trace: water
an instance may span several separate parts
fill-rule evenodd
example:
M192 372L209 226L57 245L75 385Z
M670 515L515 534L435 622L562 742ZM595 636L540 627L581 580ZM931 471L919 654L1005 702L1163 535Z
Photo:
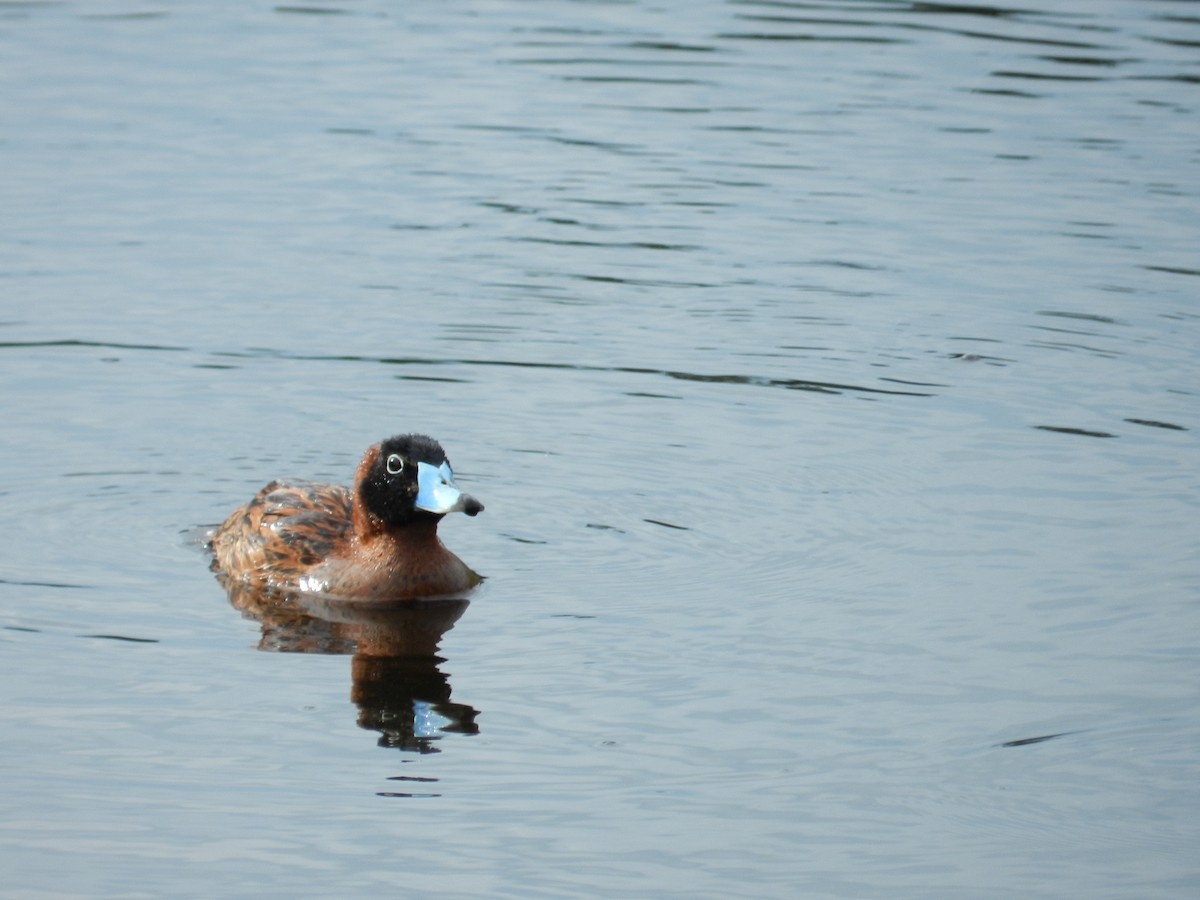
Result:
M5 396L0 567L0 854L9 896L316 895L815 897L1193 897L1199 884L1197 467L1200 6L1185 2L1060 2L1037 9L885 3L792 3L132 4L1 2L0 361ZM321 617L280 621L240 615L208 572L195 537L273 476L347 480L367 443L410 428L437 435L485 514L446 522L443 539L488 580L464 608L434 610L416 626L382 611L316 609ZM441 635L439 659L411 658L419 650Z

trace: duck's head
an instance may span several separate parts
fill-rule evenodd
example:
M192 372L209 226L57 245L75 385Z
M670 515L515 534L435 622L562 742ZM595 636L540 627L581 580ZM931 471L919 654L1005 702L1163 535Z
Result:
M423 520L437 519L449 512L461 511L472 517L484 509L482 504L456 486L451 468L443 449L437 441L424 435L409 434L391 437L369 449L360 468L357 489L361 500L367 510L388 526L397 526Z

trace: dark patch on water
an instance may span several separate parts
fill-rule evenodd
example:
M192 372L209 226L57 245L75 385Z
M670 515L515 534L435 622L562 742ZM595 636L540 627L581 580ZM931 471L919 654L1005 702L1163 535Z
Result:
M1108 432L1096 431L1072 427L1039 425L1033 427L1038 430L1067 434L1100 438L1114 438L1118 436Z
M1046 742L1055 739L1071 735L1083 733L1079 731L1068 731L1018 739L1003 742L997 746L1005 748L1021 747Z
M1184 431L1189 430L1183 426L1166 422L1137 418L1127 418L1123 421L1144 426L1171 430Z

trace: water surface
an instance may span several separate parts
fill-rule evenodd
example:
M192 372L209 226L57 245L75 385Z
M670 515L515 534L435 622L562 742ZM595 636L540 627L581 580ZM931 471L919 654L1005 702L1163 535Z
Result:
M891 2L150 4L0 2L0 372L7 404L0 460L1 862L14 895L399 894L536 897L1192 897L1198 886L1198 483L1198 7L1190 2L1062 2L1031 8ZM485 514L445 522L443 539L489 580L463 605L418 613L315 608L291 618L241 614L207 570L196 536L277 475L347 481L368 443L406 429L437 435Z

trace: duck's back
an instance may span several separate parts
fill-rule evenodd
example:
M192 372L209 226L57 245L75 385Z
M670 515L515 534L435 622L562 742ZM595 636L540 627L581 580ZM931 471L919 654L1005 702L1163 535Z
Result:
M332 556L351 539L353 530L351 492L344 487L301 480L272 481L249 502L232 513L212 537L213 569L233 578L263 587L294 587L313 568Z

